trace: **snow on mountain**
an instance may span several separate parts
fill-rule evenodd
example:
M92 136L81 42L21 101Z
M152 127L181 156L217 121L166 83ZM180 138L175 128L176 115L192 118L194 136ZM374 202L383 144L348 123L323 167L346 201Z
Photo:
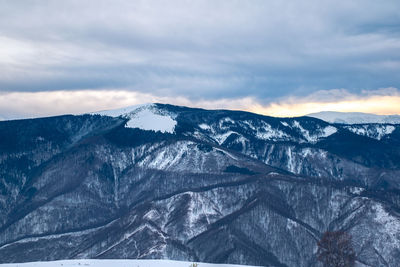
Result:
M312 113L305 116L317 118L331 123L352 124L380 123L400 124L400 115L379 115L366 113L356 112L344 112L322 111L324 112Z
M259 127L257 128L251 125L251 122L244 121L244 123L248 124L250 128L256 131L256 137L261 140L275 140L288 138L288 135L283 132L279 130L273 129L268 123L262 122L262 127Z
M220 145L224 143L227 139L233 135L243 140L241 141L247 140L241 134L233 130L239 127L246 130L246 132L251 133L259 140L287 140L291 138L288 134L278 129L274 128L269 124L261 120L255 122L251 120L243 120L233 121L230 117L226 117L221 119L216 122L208 124L202 123L197 126L201 129L206 135L210 137L214 140ZM197 133L198 136L200 133Z
M318 237L327 230L345 229L352 235L357 259L369 266L397 266L400 248L399 189L398 177L400 172L399 125L377 124L334 125L312 118L272 118L244 112L195 109L157 104L151 104L97 113L126 119L95 116L62 116L28 121L0 122L0 135L4 141L0 157L0 193L0 263L25 261L32 263L0 265L10 267L85 266L102 267L107 266L126 267L189 266L193 259L203 262L227 262L250 265L307 267L317 265L315 256ZM157 128L162 120L177 122L175 135L136 131L122 127L127 121L129 127L175 130L173 126ZM130 258L177 259L187 262L139 260L81 260L33 263L38 260L73 259L126 259ZM199 267L232 266L200 263ZM356 135L351 132L379 139L374 141Z
M294 121L292 125L293 127L298 129L306 140L311 143L316 143L320 138L324 138L329 136L337 132L337 130L336 128L332 126L328 126L322 129L318 129L317 133L313 134L310 134L310 132L302 127L302 126L298 121Z
M165 260L130 260L132 259L124 260L100 260L84 259L82 260L64 260L58 261L40 262L20 263L4 264L0 264L1 267L79 267L83 266L94 267L111 267L109 266L118 267L190 267L192 263L190 262L179 261ZM198 267L235 267L246 266L244 265L216 264L198 263Z
M174 129L176 125L176 121L167 115L163 115L157 114L154 110L145 108L147 109L140 109L138 112L131 114L130 119L127 123L127 127L132 128L139 128L145 130L151 130L163 132L173 133Z
M175 127L177 123L174 119L175 118L174 114L168 114L161 110L157 108L155 104L146 104L142 105L138 105L130 106L125 108L95 112L91 114L107 115L105 116L117 117L122 116L130 119L126 125L129 128L139 128L145 130L151 130L158 131L166 133L173 133Z
M342 127L358 135L364 136L378 140L380 140L384 137L393 133L396 129L397 125L387 125L390 124L400 124L400 115L391 115L387 116L355 112L351 113L333 112L321 112L307 115L307 116L316 118L321 119L330 123L349 124L347 125L343 125Z
M362 125L354 125L344 126L344 129L345 128L356 134L366 136L377 140L381 140L384 136L391 134L396 128L392 125L377 125L366 124Z
M150 104L141 104L137 105L134 105L122 108L109 110L105 110L101 111L93 112L90 114L95 114L109 116L114 117L123 116L133 112L138 109L141 108L146 107L152 105Z
M336 133L338 129L335 127L330 125L326 126L323 124L315 124L311 127L300 120L278 121L274 119L268 121L258 118L237 119L235 120L229 117L223 117L217 121L208 123L202 122L197 125L200 132L196 132L194 136L198 137L202 134L206 134L205 140L210 137L220 145L224 144L228 140L232 141L235 140L239 143L242 143L244 148L248 138L254 138L260 141L287 141L303 143L315 143Z

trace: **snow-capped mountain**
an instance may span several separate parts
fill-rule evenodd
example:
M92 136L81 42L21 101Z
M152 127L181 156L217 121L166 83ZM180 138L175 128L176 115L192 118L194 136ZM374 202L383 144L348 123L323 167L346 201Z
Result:
M400 124L333 124L311 117L287 118L275 118L240 111L195 109L161 104L148 104L119 110L99 112L91 114L0 122L0 263L68 259L162 259L261 266L318 266L315 253L318 239L327 230L343 230L351 234L359 266L397 266L400 253L400 217L398 213L400 200Z
M379 115L366 113L356 112L345 112L323 111L325 112L311 113L306 116L317 118L325 121L330 123L351 124L365 124L373 123L396 124L400 124L400 115Z

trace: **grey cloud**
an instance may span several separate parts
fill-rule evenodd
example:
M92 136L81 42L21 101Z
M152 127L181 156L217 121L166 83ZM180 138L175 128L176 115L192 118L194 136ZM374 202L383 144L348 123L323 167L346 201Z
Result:
M0 4L0 48L5 56L0 58L0 91L20 91L67 90L113 88L126 88L139 92L148 92L162 96L184 96L191 99L233 98L251 96L266 102L288 95L308 95L315 91L336 88L345 88L354 93L386 87L400 87L400 54L399 17L400 3L396 0L382 2L370 1L217 1L70 1L5 1Z

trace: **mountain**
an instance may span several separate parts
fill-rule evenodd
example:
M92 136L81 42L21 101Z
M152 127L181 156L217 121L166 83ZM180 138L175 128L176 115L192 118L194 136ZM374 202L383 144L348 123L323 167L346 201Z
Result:
M342 112L326 111L322 111L324 112L312 113L306 116L317 118L331 123L350 124L368 124L372 123L393 124L400 124L400 115L379 115L366 113L356 112Z
M276 118L240 111L196 109L162 104L148 104L124 109L76 116L69 115L46 118L0 122L0 263L71 259L162 259L261 266L319 266L316 257L317 242L325 231L343 230L351 234L358 266L397 266L400 255L400 124L334 124L312 117Z

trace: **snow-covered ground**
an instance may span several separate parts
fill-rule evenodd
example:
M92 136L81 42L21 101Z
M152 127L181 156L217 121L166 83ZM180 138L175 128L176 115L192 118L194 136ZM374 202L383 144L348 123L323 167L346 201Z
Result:
M60 261L39 262L23 263L0 264L1 267L86 267L84 266L91 267L193 267L192 262L177 261L165 260L64 260ZM198 263L198 267L242 267L245 265L214 264L204 263Z
M316 118L332 123L353 124L376 123L400 124L400 115L379 115L366 113L356 112L342 112L325 111L321 112L305 115L307 116Z
M160 110L153 104L146 104L142 105L137 105L119 109L112 110L108 110L90 113L95 114L110 116L115 117L122 116L130 119L127 123L126 127L131 128L139 128L145 130L151 130L163 132L173 133L175 127L177 123L172 115L173 114L165 114Z
M174 119L167 115L161 115L156 113L151 109L142 109L136 113L131 115L131 119L128 121L127 126L129 128L139 128L145 130L151 130L165 132L173 133L175 127L177 123Z

